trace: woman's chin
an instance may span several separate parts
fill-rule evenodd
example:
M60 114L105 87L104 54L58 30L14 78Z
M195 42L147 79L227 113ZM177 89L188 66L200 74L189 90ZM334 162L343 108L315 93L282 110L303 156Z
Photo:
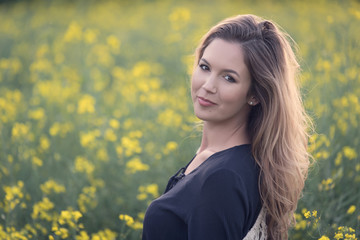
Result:
M195 111L195 116L199 119L203 121L208 121L212 122L210 121L214 121L217 119L213 117L215 116L209 116L209 114L200 113L196 113Z

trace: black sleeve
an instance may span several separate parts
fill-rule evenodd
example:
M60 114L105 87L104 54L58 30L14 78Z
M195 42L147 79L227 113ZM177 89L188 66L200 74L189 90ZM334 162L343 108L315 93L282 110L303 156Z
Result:
M244 183L238 174L230 170L223 169L211 174L204 182L203 186L201 187L200 198L196 200L196 203L194 208L190 215L188 226L188 239L191 240L205 239L210 240L217 240L221 239L234 240L242 239L246 234L244 224L247 218L249 208Z

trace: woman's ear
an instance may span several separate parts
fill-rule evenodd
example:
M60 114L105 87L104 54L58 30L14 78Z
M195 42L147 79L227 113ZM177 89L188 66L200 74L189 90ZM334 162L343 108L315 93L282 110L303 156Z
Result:
M255 96L251 96L248 100L248 104L251 106L254 106L258 104L259 102Z

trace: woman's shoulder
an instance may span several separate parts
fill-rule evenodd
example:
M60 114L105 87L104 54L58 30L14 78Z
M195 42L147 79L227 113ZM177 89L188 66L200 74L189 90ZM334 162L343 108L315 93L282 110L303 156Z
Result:
M216 155L201 170L198 174L199 179L199 184L203 190L210 186L213 189L220 189L226 186L230 188L235 189L253 196L257 196L259 193L258 188L259 172L259 168L251 154L251 145L240 145L219 153Z
M254 159L251 150L251 144L246 144L244 145L239 145L214 154L213 158L214 157L208 166L208 174L212 174L219 171L224 172L232 172L240 177L248 176L252 174L257 177L259 173L259 168Z
M246 233L253 224L261 208L261 200L258 185L259 172L251 153L251 146L237 146L219 153L213 156L210 160L195 176L197 181L195 185L197 190L194 196L195 210L205 206L207 210L227 215L227 219L236 214L234 221L238 221L242 215L241 225Z

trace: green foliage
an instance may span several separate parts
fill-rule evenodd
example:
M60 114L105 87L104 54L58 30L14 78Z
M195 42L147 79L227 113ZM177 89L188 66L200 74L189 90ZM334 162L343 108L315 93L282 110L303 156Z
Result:
M289 32L298 44L302 68L301 83L305 106L314 119L317 133L310 138L309 149L314 157L315 163L311 171L296 215L297 223L291 231L290 239L354 239L359 236L360 208L360 162L359 158L360 140L360 76L359 72L360 64L360 4L355 1L225 1L219 2L199 1L139 1L134 2L102 1L21 1L0 4L0 235L1 239L140 239L143 217L148 204L162 193L169 176L190 160L199 144L199 133L195 128L189 91L189 84L194 50L200 38L213 24L230 15L251 13L272 19Z

